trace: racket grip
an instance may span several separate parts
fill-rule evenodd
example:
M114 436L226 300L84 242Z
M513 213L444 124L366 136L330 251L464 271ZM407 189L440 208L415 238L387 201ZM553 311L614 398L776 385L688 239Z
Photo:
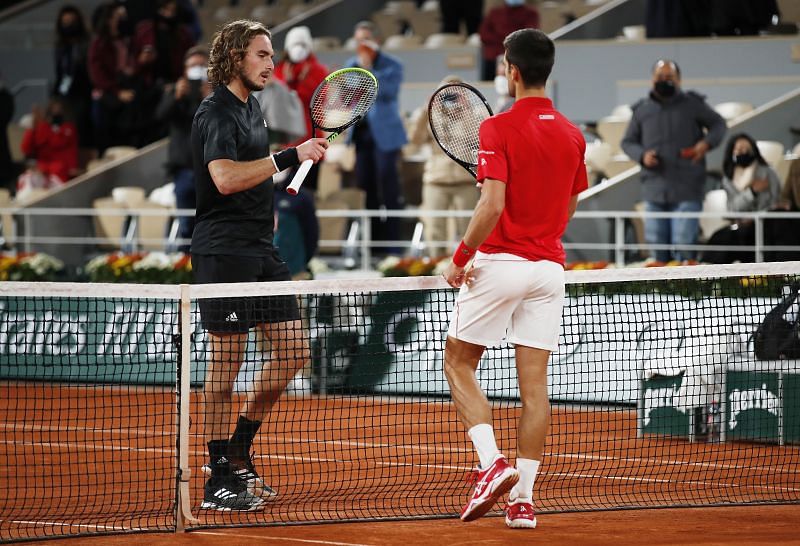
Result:
M312 159L308 159L303 161L286 190L291 195L295 195L297 194L313 163Z

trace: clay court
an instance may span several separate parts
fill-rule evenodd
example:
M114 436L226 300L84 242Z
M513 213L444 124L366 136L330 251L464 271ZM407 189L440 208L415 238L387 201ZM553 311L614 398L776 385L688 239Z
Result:
M189 448L192 514L199 519L187 534L172 534L176 465L175 450L175 396L170 389L150 387L73 386L7 382L0 389L0 410L5 441L0 442L0 455L11 462L0 469L6 497L0 510L2 540L137 529L168 532L66 539L67 544L382 544L506 544L520 541L573 544L734 544L800 543L796 528L800 506L735 506L682 509L614 510L608 508L776 502L796 502L800 491L799 447L739 442L709 444L649 435L637 439L634 409L555 406L546 457L536 486L540 528L534 531L508 530L500 517L490 517L464 525L455 517L470 488L465 479L474 463L472 452L447 400L408 401L370 397L288 397L280 400L276 419L263 427L256 444L257 462L265 477L281 494L261 512L227 513L198 511L204 479L198 470L205 458L198 393L191 397L193 411ZM499 402L495 409L496 423L510 422L520 411L514 402ZM355 519L424 517L447 516L441 519L335 523ZM514 443L516 433L506 425L497 427L501 447ZM50 486L42 489L43 473Z

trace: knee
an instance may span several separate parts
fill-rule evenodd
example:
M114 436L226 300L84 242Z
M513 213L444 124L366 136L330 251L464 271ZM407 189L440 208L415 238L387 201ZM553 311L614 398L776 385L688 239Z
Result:
M215 381L206 381L204 385L204 394L207 402L221 402L230 401L232 396L232 384L220 381Z

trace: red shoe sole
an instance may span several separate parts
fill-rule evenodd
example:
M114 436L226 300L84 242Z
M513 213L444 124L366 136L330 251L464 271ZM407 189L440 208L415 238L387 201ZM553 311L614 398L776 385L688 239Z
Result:
M471 510L462 514L460 519L465 522L473 521L481 517L491 510L493 506L497 503L498 499L511 490L519 481L519 473L512 473L505 480L500 483L490 496L480 503L475 505Z

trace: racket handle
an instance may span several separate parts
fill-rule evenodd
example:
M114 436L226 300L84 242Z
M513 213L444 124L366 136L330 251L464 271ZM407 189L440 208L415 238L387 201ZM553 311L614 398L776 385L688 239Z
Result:
M295 195L297 194L313 163L312 159L308 159L303 161L286 190L291 195Z

